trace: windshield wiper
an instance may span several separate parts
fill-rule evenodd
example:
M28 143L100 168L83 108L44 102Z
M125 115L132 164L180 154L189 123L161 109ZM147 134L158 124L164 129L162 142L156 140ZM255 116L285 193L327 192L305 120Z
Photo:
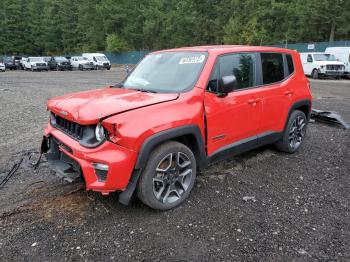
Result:
M122 83L118 83L112 86L114 88L123 88L123 84Z
M130 88L133 90L140 91L138 92L152 93L157 93L157 91L145 89L138 89Z
M159 93L156 91L147 89L135 88L127 88L125 89L133 90L141 92L150 93ZM121 83L119 83L112 86L114 88L125 88L123 84Z

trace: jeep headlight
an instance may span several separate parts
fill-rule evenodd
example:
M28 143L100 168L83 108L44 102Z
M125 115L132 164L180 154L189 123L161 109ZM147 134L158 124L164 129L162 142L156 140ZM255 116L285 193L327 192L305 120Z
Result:
M95 136L97 141L100 142L103 140L104 140L105 136L105 130L101 123L99 123L96 125L95 132Z

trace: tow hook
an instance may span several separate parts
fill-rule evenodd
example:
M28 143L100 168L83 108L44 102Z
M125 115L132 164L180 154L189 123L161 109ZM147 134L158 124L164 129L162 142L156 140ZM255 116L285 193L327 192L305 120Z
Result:
M0 189L3 188L10 179L16 172L21 166L27 168L33 168L34 170L38 168L41 162L42 155L47 152L49 148L48 144L48 140L45 136L42 141L40 151L29 151L24 153L18 161L14 164L10 170L0 182ZM39 155L36 160L32 161L37 157L34 156Z

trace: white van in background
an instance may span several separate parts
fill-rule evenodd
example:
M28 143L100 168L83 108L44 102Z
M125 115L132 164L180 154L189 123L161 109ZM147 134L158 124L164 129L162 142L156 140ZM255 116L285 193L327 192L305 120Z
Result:
M86 58L91 62L92 62L96 70L106 68L104 69L110 70L111 66L111 64L110 62L104 54L100 53L83 53L82 56Z
M333 55L337 60L345 64L345 70L344 75L350 78L350 47L328 47L325 51L325 53Z
M344 70L345 68L344 63L337 61L335 57L329 54L318 52L300 53L300 55L305 76L308 75L315 79L317 79L321 76L329 77L330 76L339 78L344 75Z

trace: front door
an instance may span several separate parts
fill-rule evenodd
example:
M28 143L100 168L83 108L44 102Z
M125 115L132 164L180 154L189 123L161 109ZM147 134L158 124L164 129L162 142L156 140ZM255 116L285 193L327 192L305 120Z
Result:
M256 72L257 68L256 61L256 54L252 53L235 53L218 57L217 63L210 79L205 96L205 110L207 125L207 152L209 156L231 147L247 144L256 145L257 141L257 133L262 110L261 103L261 96L258 88L255 88L256 84ZM235 90L223 97L217 93L220 77L234 75L237 80L237 85Z

